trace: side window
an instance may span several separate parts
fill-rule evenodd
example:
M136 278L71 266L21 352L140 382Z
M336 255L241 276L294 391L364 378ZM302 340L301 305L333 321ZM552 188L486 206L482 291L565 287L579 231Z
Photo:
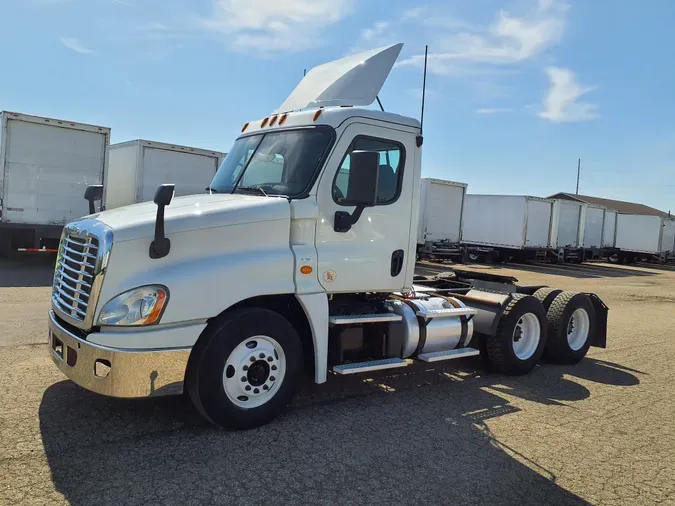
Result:
M397 200L400 190L405 159L405 151L403 146L397 142L365 137L356 137L352 142L342 163L335 177L332 190L334 201L339 204L343 204L346 200L350 171L350 157L352 152L359 150L378 151L380 158L378 186L377 205L385 205L390 204Z

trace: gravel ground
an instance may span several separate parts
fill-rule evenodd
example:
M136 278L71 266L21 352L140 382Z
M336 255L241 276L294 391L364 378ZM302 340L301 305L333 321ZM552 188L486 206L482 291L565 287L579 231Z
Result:
M52 269L47 258L0 263L0 484L0 504L320 504L351 503L386 504L675 504L675 412L673 396L675 353L675 271L669 269L597 265L566 267L471 267L515 276L522 282L598 293L610 308L608 349L592 349L588 357L575 367L543 364L527 376L512 379L487 372L477 357L437 365L421 364L398 371L361 377L331 378L326 385L305 387L287 414L264 428L232 434L206 426L182 398L123 400L99 397L66 380L50 361L45 343ZM422 265L419 273L437 272L441 267Z

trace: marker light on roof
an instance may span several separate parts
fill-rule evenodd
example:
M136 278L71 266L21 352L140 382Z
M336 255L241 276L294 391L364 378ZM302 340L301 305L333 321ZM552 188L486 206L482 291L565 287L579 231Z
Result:
M243 126L241 130L242 133L246 130L249 125L249 124L247 121Z
M313 117L313 121L316 121L318 119L322 112L322 109L318 109L315 113Z
M272 116L270 121L269 124L270 127L274 125L275 124L277 120L277 116L275 115L273 116Z
M269 117L265 117L262 122L261 124L261 128L265 127L267 124L269 120Z
M285 113L280 117L279 121L279 125L282 125L286 120L288 115Z

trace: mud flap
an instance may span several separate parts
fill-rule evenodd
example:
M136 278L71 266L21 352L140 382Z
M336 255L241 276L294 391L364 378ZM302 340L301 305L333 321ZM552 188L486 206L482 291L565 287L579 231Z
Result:
M596 327L594 335L592 338L591 346L603 348L606 348L607 336L607 328L608 308L596 294L592 293L587 293L594 307L596 318Z

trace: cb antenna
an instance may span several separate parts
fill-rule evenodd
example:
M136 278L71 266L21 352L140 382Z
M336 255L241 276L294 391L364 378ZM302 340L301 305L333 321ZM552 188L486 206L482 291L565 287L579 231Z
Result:
M421 114L420 125L421 123L420 130L420 135L422 135L423 123L424 118L425 98L426 83L427 69L428 45L425 45L424 63L423 84L422 95Z

